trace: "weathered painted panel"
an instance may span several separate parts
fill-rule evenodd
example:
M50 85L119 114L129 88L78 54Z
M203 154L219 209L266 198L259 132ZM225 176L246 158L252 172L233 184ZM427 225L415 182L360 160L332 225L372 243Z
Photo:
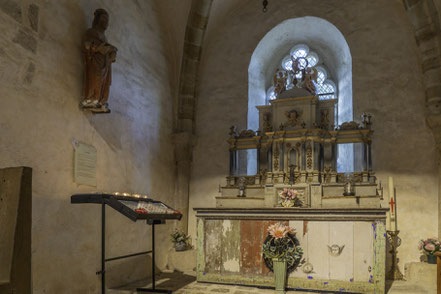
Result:
M198 280L202 277L205 272L205 241L205 233L204 228L205 220L198 218L197 221L197 276Z
M308 231L306 235L308 245L309 261L313 266L314 269L312 273L307 276L316 279L329 279L329 257L328 249L326 245L329 244L329 222L308 222Z
M268 227L278 222L279 221L264 221L263 223L262 234L260 243L261 249L265 240L268 235ZM261 273L264 275L269 275L273 276L273 274L266 265L262 257ZM283 222L281 223L287 224L287 222ZM262 256L262 253L259 254Z
M354 235L353 226L353 222L329 222L329 243L327 243L328 246L337 245L341 247L340 255L336 256L331 255L328 247L329 261L329 271L330 279L335 280L349 281L353 281L353 248L354 250L353 241Z
M370 271L372 271L373 263L373 249L374 243L372 222L355 222L354 225L354 281L369 281L370 277Z
M337 291L341 290L364 293L384 293L384 278L385 232L383 222L350 222L300 221L296 220L283 222L296 229L296 235L304 252L304 260L312 264L314 268L312 273L304 273L301 267L291 274L287 283L292 287ZM278 221L248 220L230 220L205 220L203 225L198 221L198 244L205 244L204 249L205 259L198 256L198 280L223 283L234 283L246 285L273 285L272 275L264 264L262 256L262 244L268 234L267 228ZM327 247L334 244L341 246L345 246L340 256L331 256ZM199 235L200 230L206 230L203 234ZM368 270L371 265L371 274ZM200 270L204 266L204 271Z
M240 245L241 241L240 226L240 220L224 220L222 224L221 245L221 261L222 259L221 268L221 272L226 273L235 273L240 272L241 254Z
M262 238L264 226L264 221L241 220L240 224L241 236L241 268L239 272L249 274L258 274L261 272L262 264Z
M205 223L205 272L217 273L221 271L221 265L222 261L221 252L222 221L223 220L206 220Z
M375 284L376 293L384 293L385 289L385 271L386 239L386 233L385 226L384 222L378 221L373 224L373 231L375 243L374 248L375 263L374 266L374 273L370 281Z
M307 230L307 225L308 221L289 221L289 226L295 229L296 233L296 237L299 241L300 245L302 248L304 253L302 258L306 261L308 261L308 245L307 238L305 234ZM306 274L302 271L301 267L299 267L291 273L290 272L290 277L293 277L306 278Z

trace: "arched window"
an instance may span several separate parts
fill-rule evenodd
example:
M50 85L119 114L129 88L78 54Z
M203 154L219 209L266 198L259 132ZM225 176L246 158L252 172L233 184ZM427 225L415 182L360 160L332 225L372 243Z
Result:
M317 53L309 48L306 44L296 44L282 60L279 67L274 74L280 72L289 76L287 80L286 89L290 89L294 87L293 81L294 77L289 74L293 69L293 60L298 60L301 68L311 67L315 67L317 71L317 80L315 84L317 91L320 100L333 99L337 98L337 90L336 85L326 70L326 66ZM269 103L269 100L277 99L274 86L270 86L267 91L266 102ZM302 79L302 73L300 70L295 76L296 79Z
M297 58L303 57L309 63L314 65L318 71L317 89L320 99L338 99L338 105L336 109L336 126L353 119L352 90L352 59L349 47L342 33L332 23L320 18L307 16L299 18L289 19L282 22L269 31L259 43L253 53L248 70L248 124L247 128L257 130L259 121L256 106L268 104L269 100L276 99L273 86L273 78L277 71L285 71L292 68L292 55ZM350 171L354 169L354 144L341 144L338 151L337 168L339 172ZM287 83L292 82L288 78ZM298 61L303 62L303 58ZM290 85L286 85L288 90Z

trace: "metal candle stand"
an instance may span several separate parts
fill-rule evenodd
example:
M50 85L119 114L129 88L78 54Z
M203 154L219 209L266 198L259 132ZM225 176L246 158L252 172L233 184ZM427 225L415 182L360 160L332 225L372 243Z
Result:
M398 230L390 231L392 230L387 230L386 233L391 245L391 250L389 251L392 255L392 265L390 271L387 273L386 278L388 280L404 280L404 276L403 275L400 271L398 266L397 249L401 244L401 239L398 235L400 231Z
M101 276L101 293L106 294L106 262L152 253L152 262L151 266L152 270L152 288L137 288L136 292L164 293L171 294L172 290L158 289L156 288L155 271L155 225L161 224L165 224L166 219L172 219L179 220L182 218L182 214L178 212L171 214L161 212L143 213L139 213L124 204L123 202L129 203L127 202L136 203L141 202L161 204L162 206L174 211L174 210L161 202L146 198L123 197L105 193L99 194L77 194L71 196L71 203L75 204L88 203L101 204L101 270L95 273ZM105 250L106 248L106 240L105 236L106 226L106 204L113 208L133 221L142 220L146 220L147 224L152 226L152 248L151 250L110 258L106 258Z

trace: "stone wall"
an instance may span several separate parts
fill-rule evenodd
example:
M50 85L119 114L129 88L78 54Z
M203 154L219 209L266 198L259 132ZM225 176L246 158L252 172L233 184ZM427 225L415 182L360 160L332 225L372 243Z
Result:
M230 1L214 1L207 30L200 71L200 88L196 118L196 133L198 141L193 154L192 180L190 187L190 207L214 207L218 184L225 184L225 177L228 173L228 146L226 142L230 126L234 124L240 129L246 128L248 96L248 66L253 52L259 42L269 30L286 19L307 16L321 17L332 23L342 32L351 50L353 71L353 96L354 118L359 120L361 113L366 111L373 114L373 127L375 131L373 141L373 165L379 180L383 183L385 194L383 206L387 208L387 176L393 176L397 191L398 213L398 226L401 232L402 242L399 252L401 268L407 262L419 260L418 239L438 235L438 183L434 140L430 130L425 123L425 94L417 44L402 1L379 0L373 1L306 1L270 1L267 13L262 13L261 6L250 0L237 3ZM190 211L189 231L194 236L195 224L194 213Z
M171 135L173 127L173 101L176 90L183 44L183 31L190 1L172 1L165 5L160 1L51 1L5 0L0 2L0 126L2 132L0 142L0 167L29 166L33 168L33 196L32 265L34 293L100 293L100 277L94 274L100 267L100 207L96 205L70 205L71 194L99 191L122 191L144 193L179 209L174 194L175 166ZM110 13L109 27L106 34L110 43L118 48L117 60L113 67L113 77L109 101L111 113L94 115L81 111L78 106L81 99L83 74L81 47L82 35L91 24L94 10L101 7ZM107 222L107 258L150 249L150 227L141 222L134 223L108 207ZM97 150L97 188L73 184L73 140L94 145ZM115 285L146 277L149 258L143 257L109 264L109 284ZM177 223L172 221L157 228L158 255L157 264L162 269L166 261L165 253L172 246L168 235ZM174 12L183 14L169 21L166 28L157 18Z

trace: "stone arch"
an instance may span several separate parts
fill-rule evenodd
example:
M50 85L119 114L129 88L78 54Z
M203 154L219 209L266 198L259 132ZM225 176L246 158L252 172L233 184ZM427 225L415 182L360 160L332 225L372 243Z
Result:
M441 200L441 32L439 9L441 8L436 6L433 0L403 0L404 5L413 28L417 45L418 46L426 98L425 100L427 125L431 128L433 133L438 155L438 165L439 169L438 174L438 199ZM438 235L441 236L441 215L439 212L438 217ZM439 202L441 207L441 201Z
M197 101L198 72L204 37L206 30L210 11L213 0L192 0L192 2L185 33L183 53L180 77L178 98L177 129L181 132L186 132L193 133L194 125L195 108Z
M258 124L257 111L255 106L265 104L266 90L270 85L273 75L280 62L292 46L301 43L305 43L318 53L324 61L337 84L339 95L339 123L353 120L352 95L352 59L349 47L342 33L332 24L326 20L318 17L307 16L305 17L295 18L286 20L276 26L264 36L257 46L252 55L248 70L248 129L258 129Z
M418 46L426 98L426 117L428 124L433 130L439 153L441 153L441 62L441 35L440 18L438 9L433 0L404 0L404 4L414 31L417 45Z

